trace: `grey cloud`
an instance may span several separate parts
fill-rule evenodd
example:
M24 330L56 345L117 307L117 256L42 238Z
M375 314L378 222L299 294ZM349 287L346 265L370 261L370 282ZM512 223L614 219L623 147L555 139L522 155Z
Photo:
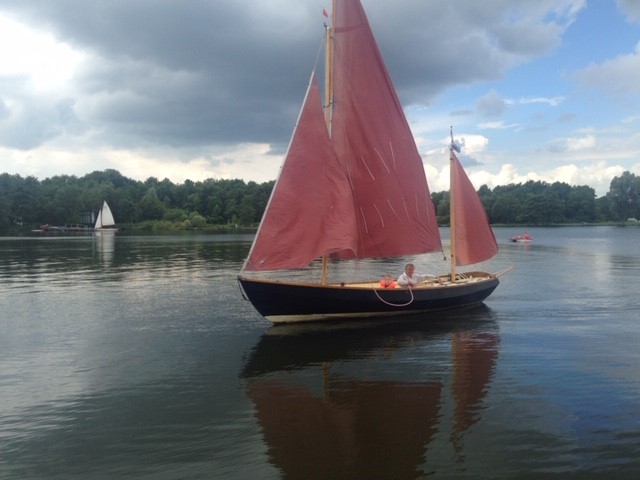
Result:
M24 81L20 77L0 79L0 91L7 92L12 97L9 105L4 99L0 100L0 145L21 150L28 150L58 136L66 129L75 129L76 119L73 109L74 102L73 98L52 96L29 91L25 86Z
M483 165L483 163L479 161L475 158L470 156L464 155L459 155L459 159L461 164L466 168Z
M506 103L504 99L494 90L492 90L478 100L477 104L477 108L480 114L486 116L498 116L503 113L506 108Z
M585 68L574 73L574 76L583 87L590 89L598 89L614 95L632 95L640 93L640 46L636 51L626 55L622 55L599 64L592 64Z
M567 123L572 121L576 119L577 115L574 113L569 112L563 114L558 117L557 121L560 123Z
M4 99L0 98L0 120L8 118L10 114L10 112L9 108L3 100Z
M635 22L640 22L640 3L636 0L616 0L616 3L620 9L627 17L630 21Z

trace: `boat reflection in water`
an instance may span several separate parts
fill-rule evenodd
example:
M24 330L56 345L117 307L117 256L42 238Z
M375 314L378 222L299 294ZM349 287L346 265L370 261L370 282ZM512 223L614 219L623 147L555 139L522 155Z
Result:
M108 267L112 266L115 248L115 235L111 234L99 234L94 236L94 242L96 251L99 258L103 266Z
M314 325L274 327L260 339L249 358L242 373L248 395L253 403L272 464L281 470L286 478L416 478L422 475L428 448L437 432L451 433L446 437L456 457L463 457L464 434L478 421L498 356L499 335L490 309L483 305L471 311L442 314L442 318L428 325L418 318L389 323L349 324L326 326Z

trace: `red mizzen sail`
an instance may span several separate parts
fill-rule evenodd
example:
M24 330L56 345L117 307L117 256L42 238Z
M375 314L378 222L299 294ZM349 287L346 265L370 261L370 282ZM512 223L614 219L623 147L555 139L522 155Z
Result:
M313 75L293 137L278 179L245 267L246 270L271 270L307 267L315 258L345 251L355 252L357 242L354 207L349 183L333 151L325 124L317 81Z
M451 195L455 195L453 218L455 222L454 228L455 236L455 264L460 266L478 263L494 256L498 251L498 246L494 235L488 221L486 213L477 193L453 151L450 151L451 159L450 166L452 183L450 187Z

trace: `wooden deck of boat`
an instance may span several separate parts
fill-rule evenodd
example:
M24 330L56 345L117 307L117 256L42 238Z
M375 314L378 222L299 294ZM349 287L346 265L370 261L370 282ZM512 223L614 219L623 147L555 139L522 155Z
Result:
M462 274L458 274L458 278L453 282L449 281L448 276L441 276L444 281L440 281L433 279L429 279L424 281L413 287L415 289L441 288L443 287L464 284L475 283L488 280L495 277L494 275L483 272L467 272ZM339 284L345 288L372 288L385 289L379 285L379 280L373 280L375 281L363 282L358 282ZM406 288L399 286L395 288Z

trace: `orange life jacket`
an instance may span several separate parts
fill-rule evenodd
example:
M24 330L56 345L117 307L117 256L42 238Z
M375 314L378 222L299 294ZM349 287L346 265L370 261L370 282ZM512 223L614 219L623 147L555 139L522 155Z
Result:
M397 284L397 282L392 280L392 281L389 282L384 278L380 280L380 286L384 288L396 288Z

